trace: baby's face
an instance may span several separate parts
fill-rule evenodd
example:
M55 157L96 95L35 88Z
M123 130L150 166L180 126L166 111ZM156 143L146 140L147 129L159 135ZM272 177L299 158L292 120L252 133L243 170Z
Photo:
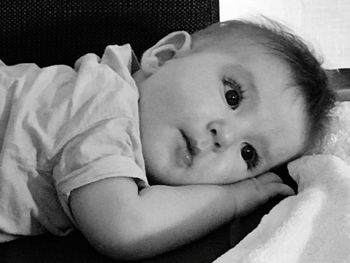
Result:
M300 154L304 147L306 126L303 100L297 93L297 87L290 87L291 80L288 68L276 57L263 53L262 49L257 47L248 47L231 54L216 51L195 53L184 57L170 60L157 71L142 82L138 83L141 95L140 104L140 125L143 150L148 176L157 183L173 185L200 184L214 183L219 184L231 183L257 175Z

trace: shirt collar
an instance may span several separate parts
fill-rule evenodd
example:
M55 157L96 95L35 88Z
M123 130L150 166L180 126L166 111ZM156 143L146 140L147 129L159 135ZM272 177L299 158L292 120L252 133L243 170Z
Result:
M136 55L132 49L131 51L131 55L132 57L131 62L131 66L130 71L131 69L131 74L133 74L140 69L140 64Z

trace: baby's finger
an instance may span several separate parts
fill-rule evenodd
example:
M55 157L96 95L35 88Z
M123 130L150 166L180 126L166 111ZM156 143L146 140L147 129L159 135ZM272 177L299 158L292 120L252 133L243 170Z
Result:
M263 174L262 174L256 177L260 182L264 184L271 183L281 183L283 182L281 178L276 174L274 173L268 172Z
M293 189L289 186L283 183L268 183L270 184L266 184L266 192L268 196L268 200L269 199L277 195L287 196L294 195L295 193Z
M288 196L294 194L293 189L288 186L284 184L279 180L275 179L275 175L271 173L255 178L248 179L234 185L235 201L236 211L235 216L241 216L246 214L250 212L259 206L265 203L270 199L278 195Z
M275 174L271 173L266 173L266 174L259 176L255 178L251 178L248 182L250 182L255 189L256 194L257 198L261 198L261 201L264 202L268 201L271 198L277 195L283 195L287 196L289 195L293 195L294 193L293 189L287 185L283 183L281 179Z
M298 186L296 182L288 173L284 173L277 175L277 173L273 172L269 172L258 176L257 178L264 184L268 183L277 182L283 183L289 186L293 189L294 193L297 193L298 191Z

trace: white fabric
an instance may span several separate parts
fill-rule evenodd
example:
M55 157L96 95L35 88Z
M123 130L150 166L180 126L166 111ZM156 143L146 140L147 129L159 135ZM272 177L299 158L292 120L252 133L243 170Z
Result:
M72 190L90 183L107 178L119 176L135 177L141 187L147 184L140 142L138 108L138 90L130 74L132 51L129 45L107 47L101 59L94 54L87 54L77 61L74 69L63 65L58 65L40 69L36 64L21 64L13 66L6 66L0 63L0 231L0 242L10 240L22 235L34 235L49 231L58 235L67 234L72 228L74 223L70 214L68 203L69 196Z
M350 1L346 0L295 0L291 1L287 0L234 0L220 0L220 17L221 21L240 18L248 18L261 14L265 16L281 22L286 25L312 45L316 52L324 58L324 66L327 68L350 68L350 36L349 32L350 24Z
M333 124L323 145L317 150L323 153L303 157L289 164L288 168L291 175L298 183L299 191L297 195L286 198L276 206L263 218L258 227L243 239L240 243L217 259L215 263L241 262L268 263L345 263L350 262L350 142L350 102L345 102L338 105L333 111Z

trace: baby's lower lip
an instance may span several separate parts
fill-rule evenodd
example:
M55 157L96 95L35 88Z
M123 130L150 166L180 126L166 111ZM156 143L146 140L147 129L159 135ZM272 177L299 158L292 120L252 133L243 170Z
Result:
M185 136L181 131L181 138L179 146L177 147L175 151L176 159L176 163L181 167L187 167L191 166L192 162L192 156L188 149L187 144L185 137Z
M186 147L185 148L180 146L180 147L177 148L176 153L176 163L181 167L188 167L190 166L192 162L192 158L188 151Z

